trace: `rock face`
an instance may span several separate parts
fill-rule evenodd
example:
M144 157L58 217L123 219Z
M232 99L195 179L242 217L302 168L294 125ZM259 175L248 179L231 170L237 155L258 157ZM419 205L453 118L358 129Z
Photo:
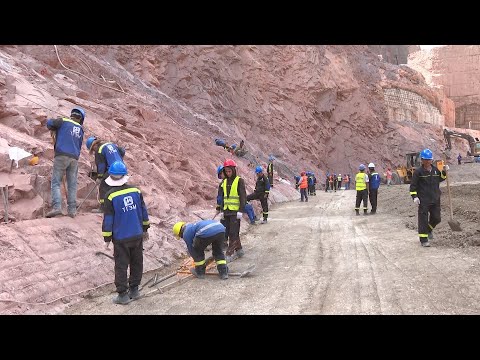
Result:
M92 135L114 142L127 148L125 159L133 183L141 188L152 218L151 251L155 252L144 270L160 267L186 251L185 245L172 237L171 226L178 220L198 220L192 213L197 210L213 213L218 184L215 168L231 155L214 143L214 138L224 138L229 143L238 143L243 139L248 150L244 158L235 158L239 175L245 178L248 193L253 191L255 179L252 165L265 164L270 153L276 157L275 186L269 197L272 202L296 199L298 194L288 180L303 170L314 171L321 183L326 171L355 174L360 163L374 162L379 173L404 162L404 154L428 146L438 155L443 147L442 124L448 120L449 108L441 91L429 87L420 73L406 66L397 66L381 60L370 46L57 46L2 46L0 53L0 181L10 182L11 210L18 224L0 226L0 264L0 297L27 302L53 302L48 292L55 287L55 297L76 292L103 282L112 274L112 264L107 257L100 261L92 248L103 245L99 217L88 213L97 204L95 199L87 200L75 220L45 219L41 215L50 202L50 178L53 156L50 134L45 125L47 118L69 115L73 106L78 105L86 109L85 138ZM93 160L84 146L79 161L78 201L83 200L94 184L87 176ZM39 164L31 167L25 159L10 171L8 146L16 146L39 155ZM79 272L74 291L60 282L69 264ZM13 302L0 304L0 312L23 312L26 308ZM44 247L34 232L40 227L46 239ZM95 269L80 266L84 261L99 266ZM19 294L15 289L30 287L34 290ZM71 246L75 250L69 258L65 247ZM83 243L75 240L88 236L90 240ZM20 265L29 262L37 265L28 268ZM75 274L68 272L70 285Z
M381 55L383 60L390 63L398 65L403 64L407 64L408 59L408 55L415 52L420 50L420 45L368 45L377 55Z
M480 69L477 67L480 60L480 46L476 45L451 45L434 48L429 51L422 51L411 54L408 61L408 65L416 69L424 75L426 80L430 85L441 87L447 96L454 102L455 108L455 126L459 128L468 128L480 130Z

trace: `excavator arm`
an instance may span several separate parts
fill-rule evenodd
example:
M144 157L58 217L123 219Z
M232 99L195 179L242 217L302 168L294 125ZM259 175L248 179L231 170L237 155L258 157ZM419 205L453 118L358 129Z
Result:
M472 156L480 156L480 142L475 140L475 138L470 135L463 133L453 131L445 128L443 132L446 144L446 151L450 151L452 147L451 144L451 137L456 137L464 139L468 141L470 148L470 152Z

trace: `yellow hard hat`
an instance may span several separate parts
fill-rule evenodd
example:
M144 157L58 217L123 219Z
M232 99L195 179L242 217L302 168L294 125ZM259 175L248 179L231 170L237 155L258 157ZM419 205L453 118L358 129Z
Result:
M173 233L175 236L180 237L180 233L182 226L186 223L184 222L177 222L173 227Z

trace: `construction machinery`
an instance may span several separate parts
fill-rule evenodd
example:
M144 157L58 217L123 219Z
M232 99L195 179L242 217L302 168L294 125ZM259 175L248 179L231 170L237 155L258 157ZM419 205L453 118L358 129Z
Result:
M402 184L400 183L408 184L410 183L414 172L416 168L421 166L420 152L413 152L405 154L406 161L406 165L401 166L396 169L396 173L392 173L392 184ZM433 165L437 167L442 172L444 165L444 160L434 160Z
M467 134L454 131L445 128L443 132L445 141L446 143L446 147L445 152L448 158L452 157L450 153L452 148L451 143L451 137L455 137L464 139L468 141L470 148L469 153L468 151L467 156L480 157L480 143L479 139Z

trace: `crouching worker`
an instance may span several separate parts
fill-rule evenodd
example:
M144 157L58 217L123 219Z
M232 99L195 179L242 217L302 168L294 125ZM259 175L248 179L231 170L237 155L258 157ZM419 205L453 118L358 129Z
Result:
M177 222L173 227L173 233L176 237L181 238L185 241L189 253L194 261L195 267L190 269L190 272L198 278L201 279L205 278L206 267L205 252L205 248L212 243L212 254L216 262L219 275L221 279L228 279L228 268L226 264L225 255L223 251L223 244L225 240L225 227L219 222L212 220L202 220L194 223Z
M116 291L118 295L112 299L115 304L127 304L132 300L138 299L140 295L138 288L141 282L143 270L143 241L148 240L149 219L147 209L141 191L136 187L127 184L128 178L126 165L120 161L116 161L110 166L108 171L110 175L106 180L107 185L112 187L105 195L102 231L107 249L111 240L114 246L115 276ZM127 269L130 265L130 275L127 280Z

